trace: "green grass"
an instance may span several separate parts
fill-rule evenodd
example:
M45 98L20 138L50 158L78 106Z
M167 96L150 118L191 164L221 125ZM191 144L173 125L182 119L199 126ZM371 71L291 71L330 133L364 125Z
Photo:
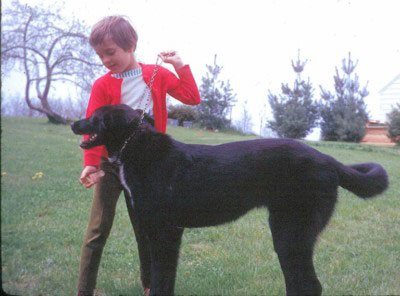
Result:
M81 137L73 135L67 126L48 125L44 119L12 119L6 118L2 120L1 167L1 241L2 287L6 292L16 295L75 295L81 245L86 229L93 190L86 190L77 182L81 169L82 152L78 146ZM321 236L315 252L316 269L323 286L325 295L400 295L400 151L393 148L383 148L354 144L310 143L320 151L331 155L346 163L373 161L381 163L389 172L391 183L390 189L380 197L369 201L364 201L341 189L336 211L329 226ZM284 282L277 258L273 250L270 232L267 221L268 213L262 210L255 210L236 222L218 227L185 230L175 293L183 295L284 295ZM98 295L141 295L136 245L123 199L120 199L112 232L105 248L98 279ZM254 138L234 135L171 127L168 131L176 138L188 143L216 143Z

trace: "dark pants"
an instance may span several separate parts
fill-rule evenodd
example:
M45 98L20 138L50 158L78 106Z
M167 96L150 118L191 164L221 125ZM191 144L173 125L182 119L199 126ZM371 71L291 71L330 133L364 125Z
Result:
M102 253L113 224L117 202L123 188L120 182L117 170L106 163L102 163L102 168L105 173L99 183L95 185L91 212L86 234L82 248L78 285L78 291L91 292L95 289L97 276ZM140 227L133 217L132 208L130 205L129 195L125 194L125 198L127 203L129 214L134 230L139 249L139 255L142 262L141 267L141 271L142 283L145 288L149 287L149 270L145 267L150 265L150 256L147 245L147 241L140 231Z

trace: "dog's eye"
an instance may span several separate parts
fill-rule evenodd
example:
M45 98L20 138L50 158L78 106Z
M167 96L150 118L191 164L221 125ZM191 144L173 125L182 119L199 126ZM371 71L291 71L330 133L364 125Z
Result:
M93 127L94 126L98 126L99 124L99 119L97 117L93 117L92 120Z
M110 115L108 115L104 117L104 125L108 127L109 127L111 126L113 121L113 117Z

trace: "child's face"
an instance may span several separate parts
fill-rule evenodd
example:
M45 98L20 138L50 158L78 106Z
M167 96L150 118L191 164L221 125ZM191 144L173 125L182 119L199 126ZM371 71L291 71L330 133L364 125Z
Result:
M104 66L112 72L115 73L122 73L122 72L134 69L135 63L133 52L133 49L126 51L113 42L110 38L105 38L102 43L94 48L97 54L101 60Z

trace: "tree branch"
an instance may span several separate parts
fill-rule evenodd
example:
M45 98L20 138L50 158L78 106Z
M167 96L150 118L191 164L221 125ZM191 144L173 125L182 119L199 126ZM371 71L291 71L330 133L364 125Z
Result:
M85 60L81 58L78 58L72 56L72 55L70 56L63 56L56 60L51 67L53 69L57 66L66 61L75 61L80 62L89 66L99 67L102 65L97 63L92 63Z
M26 46L24 46L18 45L20 46L15 46L8 48L7 48L2 51L2 55L7 53L8 52L16 49L29 50L35 53L41 57L44 59L42 60L46 60L46 58L41 52L34 48Z
M74 33L68 32L61 35L53 41L48 52L48 59L51 56L54 49L58 42L64 38L71 37L75 37L85 39L87 39L88 38L84 35L80 33Z

